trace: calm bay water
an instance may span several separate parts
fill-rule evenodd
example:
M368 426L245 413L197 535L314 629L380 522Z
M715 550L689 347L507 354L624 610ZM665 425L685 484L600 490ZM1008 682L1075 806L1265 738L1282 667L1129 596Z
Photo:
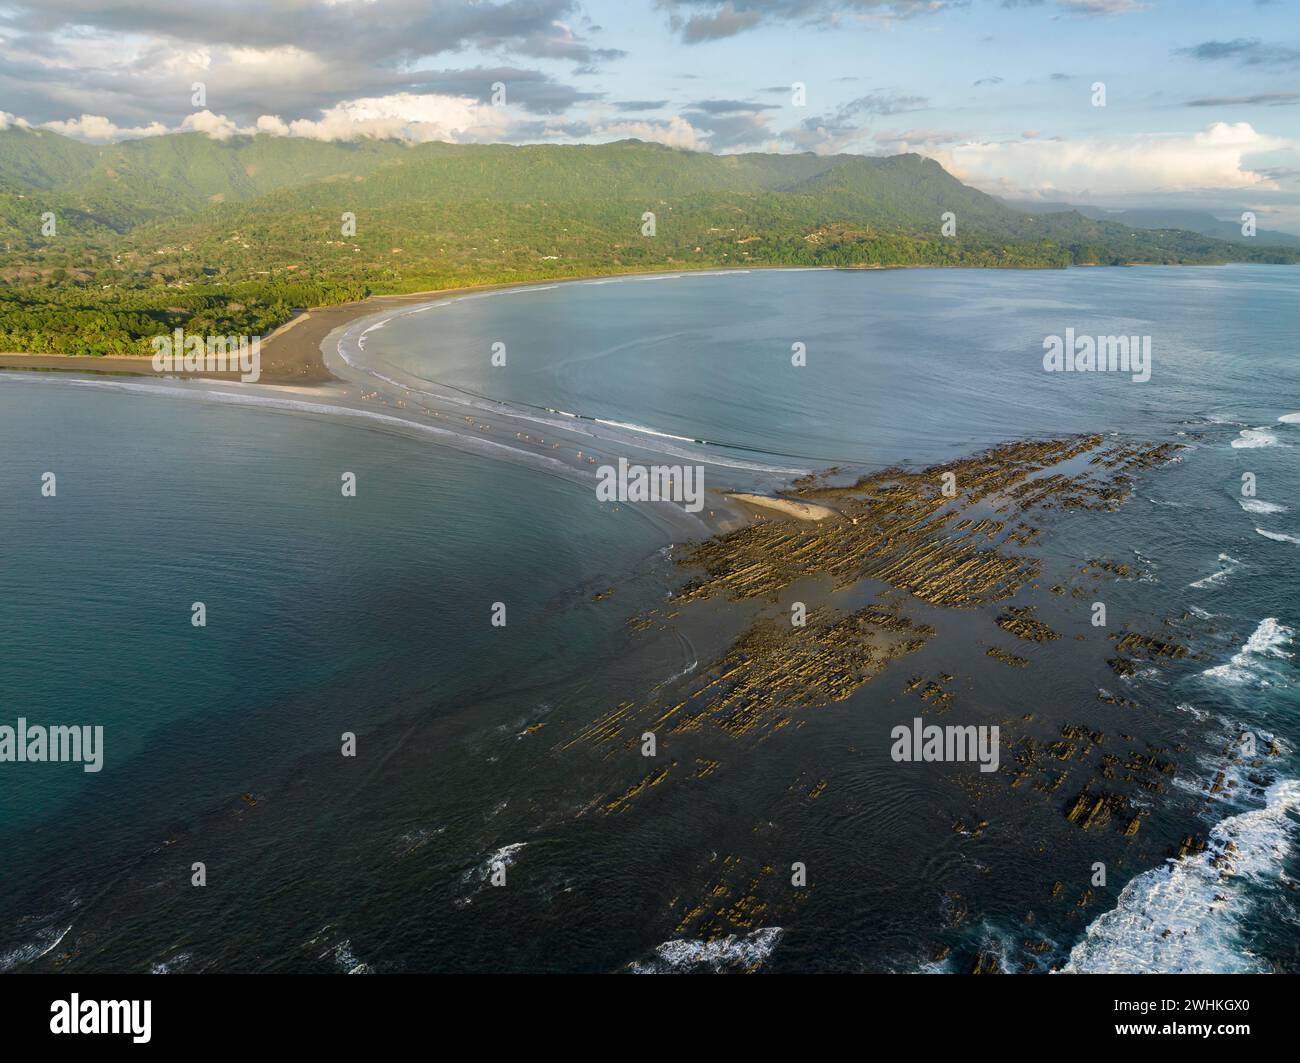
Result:
M1230 267L1209 269L1135 268L1058 271L775 271L586 282L460 298L430 311L400 315L367 337L366 355L433 380L507 400L559 408L684 436L746 445L761 453L806 455L828 463L932 463L1021 434L1144 429L1167 434L1195 415L1270 422L1300 397L1295 378L1296 279L1286 267ZM1121 374L1067 375L1042 372L1043 339L1071 327L1079 334L1153 336L1155 366L1151 381L1138 387ZM488 355L497 341L507 347L508 369L493 368ZM808 366L792 372L790 346L805 344Z
M985 836L963 839L950 826L974 807L958 786L888 761L892 703L909 674L929 667L970 669L973 705L1073 722L1116 677L1063 639L1031 673L976 671L944 633L919 656L778 739L717 752L723 767L710 787L665 787L652 806L610 819L582 814L594 797L624 790L641 768L564 742L577 727L692 667L708 638L697 632L632 638L626 618L661 602L681 576L663 555L667 534L628 508L601 507L587 488L519 466L324 417L0 375L0 645L0 719L104 725L105 770L87 775L73 765L0 765L0 967L90 969L619 970L630 964L689 967L709 959L708 945L678 940L670 902L708 890L720 853L781 868L797 858L815 869L812 896L719 950L779 969L954 969L976 949L1013 947L1031 911L1049 962L1142 967L1154 959L1223 969L1300 968L1300 935L1280 874L1297 872L1293 838L1300 722L1294 632L1300 622L1300 424L1277 420L1299 410L1297 274L1281 267L1035 271L780 272L574 284L456 301L390 320L365 346L371 364L511 403L567 410L814 466L931 463L1017 437L1097 430L1189 445L1182 462L1154 474L1120 512L1072 516L1052 531L1048 565L1107 555L1131 561L1144 575L1108 591L1111 609L1152 626L1196 611L1182 633L1204 659L1136 679L1150 735L1185 746L1179 781L1133 843L1088 839L1047 805L997 804ZM1259 862L1229 906L1173 958L1142 937L1163 857L1182 835L1228 821ZM1153 336L1152 380L1043 373L1042 338L1066 330ZM1281 751L1269 779L1204 805L1200 782L1238 727L1278 737ZM1087 912L1046 906L1037 881L1079 877L1099 857L1114 870ZM790 802L791 785L830 780L823 799ZM1194 898L1204 885L1189 870L1168 893ZM512 885L492 890L484 868L507 862ZM338 756L342 731L356 732L361 756ZM1255 474L1258 504L1242 505L1242 473ZM357 498L340 496L342 472L358 474ZM509 350L508 372L488 362L496 341ZM58 474L57 498L40 497L43 472ZM208 865L208 886L189 885L193 861ZM192 602L206 603L208 627L190 626ZM808 366L790 366L791 343L806 344ZM508 606L504 629L488 623L496 601Z

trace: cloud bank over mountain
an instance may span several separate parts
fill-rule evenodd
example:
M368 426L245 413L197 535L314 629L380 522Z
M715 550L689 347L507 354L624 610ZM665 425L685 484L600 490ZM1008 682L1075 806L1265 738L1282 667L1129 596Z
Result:
M1001 194L1115 205L1162 203L1261 209L1300 226L1300 95L1294 91L1300 41L1281 4L1233 3L1232 32L1224 33L1224 7L1123 0L651 0L643 4L590 0L218 0L194 6L163 0L14 0L0 12L0 126L26 124L98 144L189 131L220 139L257 133L337 142L366 137L420 143L601 143L631 137L690 150L884 154L913 151L929 155L980 188ZM1057 69L1024 70L1031 49L1060 56ZM1090 94L1097 83L1109 87L1107 106L1095 106Z

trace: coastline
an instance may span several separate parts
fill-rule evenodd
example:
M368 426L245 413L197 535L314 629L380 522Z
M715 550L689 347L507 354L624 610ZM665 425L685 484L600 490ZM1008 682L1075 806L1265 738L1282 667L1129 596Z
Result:
M34 379L47 372L71 383L341 418L473 453L525 464L542 473L588 487L595 482L597 464L621 454L638 454L649 462L666 456L708 465L721 481L706 491L706 510L695 515L672 502L634 511L658 526L665 542L710 537L764 518L793 519L801 507L786 500L748 501L730 496L731 489L771 490L813 469L748 461L626 426L506 408L495 401L473 401L417 378L405 380L353 371L341 348L374 318L440 301L475 295L595 282L757 272L749 268L661 270L472 286L384 296L305 311L264 338L260 379L245 382L235 373L155 373L150 356L104 357L0 353L0 368Z
M403 296L374 296L362 301L310 308L279 327L263 339L262 370L258 384L316 387L334 382L338 379L326 368L321 357L320 344L330 332L360 316L388 306L398 306L461 289L424 292ZM160 378L153 370L151 356L109 356L32 354L4 351L0 356L0 369L138 376ZM231 383L242 384L238 373L201 373L170 373L165 376L181 379L213 379Z
M992 269L986 266L889 265L866 263L841 266L795 266L779 265L715 266L687 264L670 269L636 270L612 273L596 273L430 289L411 293L374 295L359 301L307 308L263 337L262 374L256 383L277 386L319 387L337 382L340 378L325 366L321 346L331 333L361 317L387 309L418 304L432 299L478 293L582 282L695 274L768 272L931 270L940 269ZM0 352L0 370L156 377L148 354L103 356ZM242 384L238 373L166 373L172 379L209 379ZM1158 268L1166 263L1124 263L1126 267ZM1076 268L1101 268L1099 264L1079 264ZM1010 267L1035 271L1044 267Z
M595 281L697 274L796 271L870 271L949 268L929 265L889 265L867 264L844 266L796 266L776 265L730 266L684 265L675 268L585 274L430 289L411 293L374 295L359 301L308 308L263 337L262 373L256 384L319 387L341 380L325 366L321 346L332 332L370 314L441 298L486 292ZM125 355L103 356L0 352L0 370L36 371L161 377L152 370L150 355ZM242 384L238 373L165 373L171 379L209 379Z
M1105 964L1133 943L1131 912L1145 918L1144 889L1186 839L1261 799L1246 773L1221 759L1232 734L1195 745L1181 732L1202 722L1161 690L1237 653L1249 665L1242 633L1223 641L1176 609L1191 575L1177 576L1167 552L1154 552L1175 608L1129 610L1124 629L1108 634L1090 625L1084 603L1111 597L1122 614L1126 588L1151 593L1123 544L1147 540L1123 532L1146 504L1141 487L1164 465L1163 454L1100 432L1096 437L1010 442L934 464L882 468L849 485L817 478L782 488L769 482L752 489L790 497L722 493L708 498L747 504L740 522L707 543L683 523L669 533L680 548L654 557L659 570L679 564L689 582L667 603L628 621L630 645L683 630L687 650L653 694L550 712L531 689L493 725L482 752L545 764L528 746L542 739L565 753L565 772L580 749L600 770L578 774L565 808L578 808L583 830L607 815L617 824L668 820L670 800L729 808L756 797L737 780L754 777L753 745L791 756L764 796L792 836L816 838L807 816L854 815L862 798L854 783L893 781L900 770L864 759L863 750L884 750L895 717L1001 726L1004 771L990 778L916 765L916 785L935 795L917 849L951 851L973 859L1013 837L1027 839L1022 903L1039 922L1022 930L980 878L952 876L935 900L943 920L917 926L914 952L876 960L932 970L1049 970L1065 963ZM611 442L609 425L597 421L600 439L577 437L587 420L538 425L538 411L483 408L398 372L389 392L355 395L358 381L298 389L308 401L296 404L290 388L210 386L196 381L96 380L89 387L175 393L354 421L487 454L510 446L534 468L585 483L589 457ZM764 922L819 933L818 913L802 914L761 873L772 837L759 831L724 864L675 874L672 904L647 926L646 939L690 944L751 931L734 920L762 907ZM493 812L492 836L457 838L467 869L491 852L538 837L533 810ZM615 753L647 728L664 730L678 760L648 777L636 759L624 765ZM1110 889L1095 891L1067 873L1083 854L1122 869ZM806 779L797 758L816 740L844 747L845 757ZM1202 858L1190 843L1172 874L1181 898L1198 887ZM779 502L835 508L837 520L806 521L755 506ZM278 782L251 778L235 789L255 796L258 817L285 795ZM605 605L604 578L577 591L583 609L617 610L626 598ZM876 819L893 830L904 796L884 785ZM335 331L362 335L391 300ZM952 471L962 493L948 501L936 487L943 472ZM794 598L808 606L806 626L793 627L787 617ZM431 764L444 735L432 731L420 754ZM93 942L96 916L78 916L78 935ZM1233 434L1237 425L1215 427L1221 453ZM797 969L801 956L783 953L773 962ZM678 445L655 437L640 439L640 448ZM816 866L827 866L832 852L814 851ZM1141 881L1120 898L1131 869ZM717 618L740 626L735 639ZM389 843L407 853L405 834ZM1218 957L1186 956L1187 966ZM1283 775L1272 755L1262 765Z

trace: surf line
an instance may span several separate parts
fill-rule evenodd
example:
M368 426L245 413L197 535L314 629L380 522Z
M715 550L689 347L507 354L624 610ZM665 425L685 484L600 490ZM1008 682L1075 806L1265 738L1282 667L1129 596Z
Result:
M788 458L828 465L870 464L862 459L849 459L810 455L791 452L757 449L751 446L722 441L680 436L578 412L564 410L521 400L502 400L466 388L427 378L418 378L424 383L449 390L498 406L507 414L511 408L523 408L653 436L704 446L772 457ZM349 364L368 372L373 376L378 375L368 367L357 366L345 357ZM420 391L396 381L390 381L407 391Z

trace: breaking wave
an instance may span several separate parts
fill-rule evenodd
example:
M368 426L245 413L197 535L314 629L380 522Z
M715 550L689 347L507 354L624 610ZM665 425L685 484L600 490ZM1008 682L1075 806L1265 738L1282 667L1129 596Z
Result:
M60 944L71 928L71 924L61 929L50 927L42 930L33 941L15 948L0 955L0 972L4 972L22 964L30 963L46 955Z
M1281 446L1277 436L1261 428L1246 428L1241 430L1237 439L1231 440L1231 447L1239 449L1250 449Z
M720 973L731 971L752 971L758 969L772 954L784 932L781 927L765 927L743 936L731 935L714 940L688 939L672 939L656 947L653 958L643 961L635 961L627 966L629 971L640 974L683 973L705 970Z
M1123 888L1116 907L1095 920L1072 950L1064 973L1261 973L1265 966L1250 951L1241 934L1256 906L1247 888L1276 885L1282 877L1282 861L1292 846L1297 826L1290 816L1300 809L1300 780L1286 779L1273 784L1266 793L1264 807L1229 817L1212 828L1205 851L1140 874Z
M1191 588L1200 589L1220 585L1234 571L1241 566L1242 562L1225 553L1220 553L1217 558L1225 566L1213 574L1188 584Z
M1259 686L1285 685L1288 679L1279 668L1279 663L1292 660L1294 655L1283 648L1290 645L1295 636L1294 630L1281 623L1275 618L1265 618L1257 627L1245 644L1227 663L1208 669L1201 674L1205 677L1235 684L1254 683Z
M1287 507L1279 504L1257 499L1242 498L1238 500L1243 510L1254 513L1273 514L1287 512Z
M1282 533L1273 532L1257 527L1256 532L1260 535L1268 539L1275 541L1284 542L1300 545L1300 538Z

